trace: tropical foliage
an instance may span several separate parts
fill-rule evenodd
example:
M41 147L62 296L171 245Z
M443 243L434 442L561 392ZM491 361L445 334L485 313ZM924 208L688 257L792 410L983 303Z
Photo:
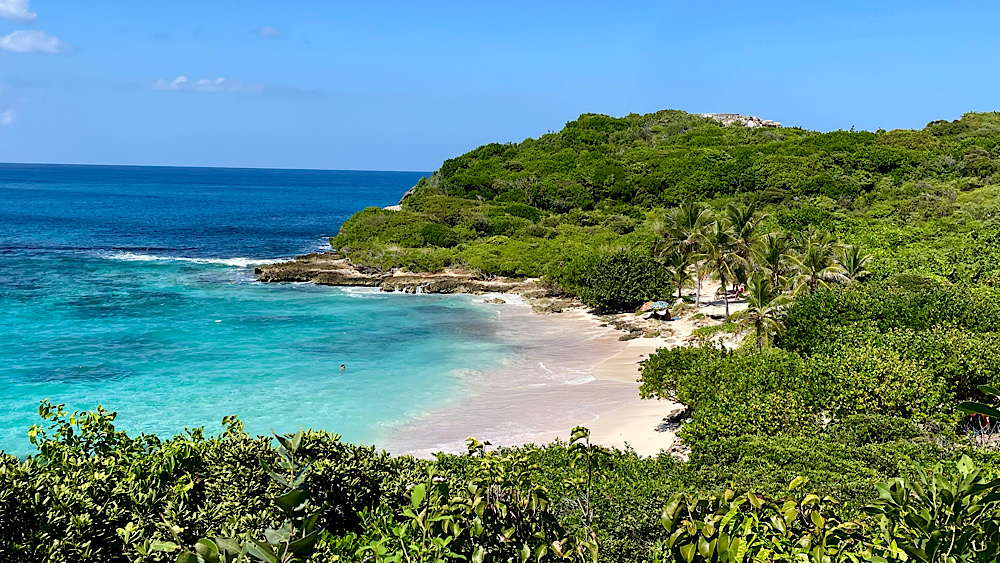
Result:
M715 443L683 463L666 456L647 458L590 444L588 431L577 427L570 442L488 451L486 444L470 439L467 455L438 455L433 461L391 456L343 443L334 435L311 431L276 437L277 443L243 434L239 421L227 417L223 435L207 439L199 429L165 441L149 436L132 437L114 428L114 412L66 413L53 404L41 405L49 426L36 428L38 453L26 459L0 458L0 557L11 562L208 562L481 561L485 562L738 561L992 561L1000 544L1000 480L988 480L1000 460L974 452L980 462L945 450L905 446L926 432L895 421L853 419L826 429L827 441L748 439ZM913 459L927 459L927 469Z

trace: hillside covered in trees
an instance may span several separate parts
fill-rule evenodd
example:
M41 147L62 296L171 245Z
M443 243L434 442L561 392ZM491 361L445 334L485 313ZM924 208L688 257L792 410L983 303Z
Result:
M1000 270L997 173L1000 169L1000 113L967 114L959 120L931 122L922 130L811 132L795 128L726 127L710 119L674 110L618 118L585 114L559 132L513 144L489 144L446 162L429 178L422 180L402 203L402 211L364 210L346 222L331 244L358 264L429 271L453 265L470 268L486 275L543 276L571 290L599 256L623 249L648 254L659 239L654 227L666 221L666 210L686 201L708 202L718 211L733 202L755 207L767 215L760 232L796 231L812 225L875 256L871 265L877 279L911 271L951 282L989 283Z

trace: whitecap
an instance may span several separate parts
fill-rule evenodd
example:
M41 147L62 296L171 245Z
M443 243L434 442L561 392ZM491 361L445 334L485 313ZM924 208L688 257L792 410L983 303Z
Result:
M359 286L340 287L339 289L342 293L351 298L366 299L376 299L385 298L384 294L379 287Z
M103 255L102 257L113 260L145 262L156 262L175 261L202 264L206 264L223 265L233 267L245 268L262 265L270 264L282 260L268 259L254 259L242 257L224 258L199 258L172 256L165 256L145 254L130 252L119 251Z

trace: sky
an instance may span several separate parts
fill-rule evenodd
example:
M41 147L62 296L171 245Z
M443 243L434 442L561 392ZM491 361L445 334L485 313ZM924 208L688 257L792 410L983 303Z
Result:
M812 130L921 128L930 120L958 118L967 111L1000 111L1000 31L1000 2L765 2L539 2L367 2L230 0L160 1L0 0L0 162L163 165L431 171L444 161L488 142L516 142L558 129L584 112L619 116L668 109L753 115Z

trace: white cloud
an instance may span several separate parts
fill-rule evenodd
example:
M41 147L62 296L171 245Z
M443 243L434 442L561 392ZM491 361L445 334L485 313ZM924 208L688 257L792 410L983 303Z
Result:
M263 90L263 86L259 85L249 84L224 78L192 80L187 77L182 75L170 81L161 79L156 81L153 85L154 89L165 90L184 90L202 92L259 92Z
M17 117L17 113L11 109L9 109L0 113L0 126L8 126L12 124Z
M21 53L37 52L46 53L58 53L62 52L67 48L66 44L57 37L53 36L41 31L34 31L18 30L4 36L0 37L0 50Z
M254 33L262 37L272 38L276 38L282 36L283 32L279 29L272 26L265 26L254 30Z
M38 15L29 10L29 4L28 0L0 0L0 18L9 19L19 21L34 21Z

